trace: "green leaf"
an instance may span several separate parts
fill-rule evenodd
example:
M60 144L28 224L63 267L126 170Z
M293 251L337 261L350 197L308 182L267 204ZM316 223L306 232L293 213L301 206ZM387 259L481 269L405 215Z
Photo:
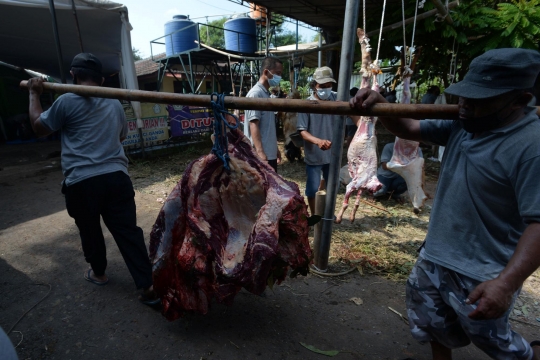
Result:
M307 349L313 352L324 355L332 357L340 353L339 352L338 350L327 350L329 351L320 350L311 345L306 344L302 342L300 342L301 345Z
M313 226L319 222L323 218L319 215L313 215L307 219L308 221L308 226Z

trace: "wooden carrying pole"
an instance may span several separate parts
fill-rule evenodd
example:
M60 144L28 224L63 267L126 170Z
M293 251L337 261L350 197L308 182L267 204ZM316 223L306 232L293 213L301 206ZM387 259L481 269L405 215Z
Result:
M358 110L350 108L349 103L337 101L324 101L270 98L266 99L243 98L227 96L224 102L228 109L277 111L345 115L404 117L419 119L458 119L458 105L411 104L393 104L387 103L374 105L369 109ZM171 105L186 105L206 107L210 106L211 99L210 95L202 95L167 93L91 86L59 84L57 83L43 83L44 90L59 94L72 93L89 97L96 97L132 101L159 103ZM27 89L27 81L21 81L20 87ZM540 106L536 111L540 116Z

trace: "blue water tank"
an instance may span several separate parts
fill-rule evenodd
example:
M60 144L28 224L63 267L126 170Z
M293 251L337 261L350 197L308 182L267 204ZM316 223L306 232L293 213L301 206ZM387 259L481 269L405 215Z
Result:
M255 20L248 17L240 17L229 20L224 23L225 35L225 49L228 50L248 54L254 54L257 50L257 41L256 36L257 32Z
M187 17L189 16L181 15L175 15L172 20L165 23L165 34L166 56L168 57L197 47L198 33L198 26ZM181 31L175 32L176 30L186 29Z

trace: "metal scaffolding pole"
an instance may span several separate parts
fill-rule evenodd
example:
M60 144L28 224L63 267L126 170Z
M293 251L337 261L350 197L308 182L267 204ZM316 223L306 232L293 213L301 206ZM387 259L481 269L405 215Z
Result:
M337 193L339 185L339 175L343 150L343 143L345 132L345 126L346 116L340 116L340 120L334 124L333 132L331 160L327 188L327 195L323 219L321 239L319 243L314 245L314 261L315 265L319 270L323 271L327 270L328 263ZM356 31L358 19L360 0L347 0L345 12L342 49L338 82L338 101L349 101L349 88L353 65L354 52L356 40Z
M318 66L319 68L322 67L322 52L320 49L318 53ZM322 47L322 29L319 29L319 34L318 45L319 49Z
M61 82L65 84L66 83L66 79L63 68L63 59L60 42L57 23L55 8L54 4L54 0L49 0L49 8L51 15L52 19L52 23L55 40L58 60L59 65L59 69L61 78Z
M75 0L73 0L71 1L72 5L72 9L75 22L78 39L80 47L81 53L84 53L84 50L80 28L77 13L75 4Z

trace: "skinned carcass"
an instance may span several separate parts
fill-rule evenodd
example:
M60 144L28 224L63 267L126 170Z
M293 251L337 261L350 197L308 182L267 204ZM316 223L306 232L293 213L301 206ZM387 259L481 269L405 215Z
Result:
M355 206L350 215L350 222L354 221L356 212L359 206L361 195L363 191L367 191L372 194L381 188L382 184L378 181L377 174L377 168L378 164L376 148L377 148L377 141L375 129L376 117L361 116L357 124L357 130L352 140L347 153L349 174L352 180L346 187L346 192L342 207L336 217L335 223L341 223L345 211L348 207L349 199L353 192L357 191ZM361 88L367 88L370 84L370 78L373 81L372 90L379 92L379 85L376 78L370 68L371 60L369 41L368 37L362 29L358 28L357 33L361 45L362 55L362 79Z
M424 180L424 161L423 157L419 155L419 142L402 139L396 136L394 147L393 155L391 159L387 164L387 168L403 177L407 184L408 195L413 205L413 209L414 213L419 214L422 207L427 197L423 190ZM404 71L402 76L403 80L403 90L401 103L410 103L411 99L409 71Z
M271 286L284 280L289 268L306 275L311 256L308 238L307 207L297 185L282 178L266 163L258 158L248 140L237 129L227 133L230 173L225 171L222 160L212 154L197 159L188 166L181 180L168 197L159 214L150 236L150 256L153 267L154 289L162 300L164 317L172 321L187 312L207 313L212 299L229 305L242 287L255 294L263 293L267 285Z

